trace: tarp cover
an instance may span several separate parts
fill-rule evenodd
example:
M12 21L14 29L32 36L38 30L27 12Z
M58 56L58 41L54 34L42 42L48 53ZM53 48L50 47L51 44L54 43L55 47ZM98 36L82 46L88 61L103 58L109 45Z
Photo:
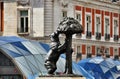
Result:
M45 59L46 55L49 50L50 49L48 44L43 43L35 41L22 38L13 36L1 36L0 39L0 47L1 51L10 57L18 67L19 69L24 75L25 76L29 79L33 79L38 75L46 75L47 73L47 71L45 67L44 66ZM74 62L72 63L73 65L73 72L76 74L85 76L86 78L90 78L92 79L91 75L85 71L84 70L83 68L77 65L78 64ZM62 54L57 63L57 67L58 67L56 71L57 72L64 72L65 68L65 56L66 55Z
M87 72L96 79L120 79L120 61L118 60L114 60L110 58L103 59L102 57L96 57L92 58L84 59L78 62L79 67L80 66Z
M34 75L39 73L43 74L42 75L47 73L47 71L45 67L44 66L44 59L46 55L47 51L49 48L50 47L46 44L40 43L35 41L22 38L13 36L4 36L0 37L0 47L1 51L2 51L11 58L14 62L14 64L16 64L23 74L27 77L30 75Z
M45 60L45 56L46 58L48 52L50 49L49 45L44 43L35 41L22 38L13 36L1 36L0 39L0 50L11 58L22 73L25 76L29 79L35 79L36 76L45 75L47 74L47 71L44 65ZM92 58L84 59L82 60L77 63L76 62L72 62L72 66L73 72L74 74L81 75L85 77L87 78L85 79L120 79L120 63L119 61L115 61L109 58L108 59L104 59L100 57L94 57L96 58ZM66 55L62 54L57 63L57 68L56 72L64 72L65 68L65 56Z

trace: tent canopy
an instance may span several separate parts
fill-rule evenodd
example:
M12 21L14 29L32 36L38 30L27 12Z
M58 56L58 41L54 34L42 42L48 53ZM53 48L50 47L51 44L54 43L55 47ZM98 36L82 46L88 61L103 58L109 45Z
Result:
M47 73L47 71L44 65L46 54L47 56L47 53L50 49L49 45L47 44L35 41L22 38L13 36L3 36L1 37L0 38L0 49L2 53L10 57L11 60L12 58L13 63L17 66L24 76L25 76L29 79L31 78L34 79L33 77L35 77L39 74L40 75L46 75ZM81 75L89 79L90 77L90 79L94 79L89 73L84 70L84 68L83 68L76 63L74 61L72 64L72 67L74 74ZM57 68L56 72L64 72L65 68L65 56L63 53L59 59L57 63Z
M47 73L47 71L44 65L46 55L50 48L48 44L43 43L35 41L22 38L13 36L4 36L0 37L0 48L1 52L9 57L14 61L13 63L17 66L22 73L23 74L28 78L28 77L38 75L36 74L42 75L46 75ZM65 55L62 55L59 59L57 63L57 67L58 67L56 71L57 72L64 72L65 68ZM76 66L74 62L73 64L73 69L74 73L78 74L82 74L76 69Z
M120 66L120 61L116 60L114 60L110 58L103 59L102 57L96 57L92 58L84 59L78 62L79 67L80 66L92 76L96 79L118 79L116 78L120 77L120 68L119 70Z
M43 64L45 56L49 48L49 46L47 44L41 43L35 41L22 38L13 36L3 36L1 37L0 38L0 48L1 52L9 57L14 61L13 63L17 66L18 66L19 69L22 73L23 74L27 77L30 75L34 75L40 73L43 75L47 73L47 71L45 67L44 66L44 62Z

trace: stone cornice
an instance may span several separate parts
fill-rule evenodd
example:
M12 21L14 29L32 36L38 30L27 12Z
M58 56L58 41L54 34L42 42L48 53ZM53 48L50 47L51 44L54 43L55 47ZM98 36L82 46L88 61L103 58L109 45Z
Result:
M119 42L115 42L103 41L95 40L83 39L75 39L74 37L73 42L74 44L78 43L76 44L81 44L94 45L104 46L108 46L111 47L109 46L119 47L120 45L120 43Z
M77 5L79 4L80 5L86 6L87 8L87 6L92 7L93 5L93 8L98 8L102 10L106 10L106 11L110 9L111 9L112 12L114 10L115 12L115 10L119 12L118 10L120 10L120 3L111 3L113 2L109 3L111 2L106 2L94 0L73 0L73 3ZM94 6L99 6L97 7ZM90 6L90 5L91 5L92 6Z

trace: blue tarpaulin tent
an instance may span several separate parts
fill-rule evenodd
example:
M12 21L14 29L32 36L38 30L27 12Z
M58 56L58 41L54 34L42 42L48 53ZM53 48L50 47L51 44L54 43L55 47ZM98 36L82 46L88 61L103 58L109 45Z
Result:
M90 74L92 75L90 76L92 76L96 79L119 79L120 75L120 61L114 60L110 58L103 59L102 57L96 57L92 58L84 59L78 62L79 67L80 66Z
M46 55L50 48L48 44L43 43L35 41L22 38L13 36L1 36L0 39L0 51L4 54L10 57L10 60L11 58L13 62L18 68L25 77L29 79L34 79L36 76L41 75L46 75L47 73L47 71L45 67L44 66L45 59ZM57 63L57 67L58 67L56 71L57 72L64 72L65 68L65 55L62 55L59 59ZM76 75L77 74L89 77L90 75L79 66L79 72L77 68L78 66L77 64L73 62L73 71ZM81 70L82 72L82 73L80 72Z
M11 60L12 58L13 63L18 66L19 70L23 73L22 74L28 78L29 75L35 75L39 73L41 73L43 75L47 73L47 71L45 67L44 66L44 58L47 52L47 50L45 48L45 44L40 43L35 41L22 38L13 36L4 36L0 37L0 51L1 51L6 55L10 57ZM46 43L46 47L48 46Z
M86 77L86 79L93 79L95 78L91 75L85 70L83 69L85 68L83 68L75 62L73 60L72 65L72 69L74 74L84 76L82 77ZM57 63L58 70L57 68L56 72L64 72L65 68L65 58L66 60L65 55L66 54L62 54Z
M35 41L22 38L13 36L1 36L0 39L0 51L6 55L10 57L15 65L16 65L23 75L27 77L25 78L31 79L35 79L36 76L41 75L46 75L47 73L47 71L45 67L44 66L45 58L50 48L48 44L43 43ZM99 57L100 58L96 57L98 58L86 59L82 60L78 63L73 62L72 65L74 74L81 75L85 77L87 78L85 79L101 79L99 78L105 79L103 78L112 79L120 79L120 63L119 61L115 61L110 59L107 59L105 60ZM63 53L59 59L57 63L57 68L56 72L64 72L65 68L65 56ZM104 75L104 78L100 76L103 75Z

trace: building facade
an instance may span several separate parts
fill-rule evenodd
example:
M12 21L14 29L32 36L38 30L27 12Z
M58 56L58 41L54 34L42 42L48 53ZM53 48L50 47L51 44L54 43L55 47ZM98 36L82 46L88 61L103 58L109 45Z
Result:
M16 36L20 36L32 39L39 40L44 42L49 43L49 35L55 31L60 21L65 17L72 17L77 19L82 25L84 29L84 32L80 35L74 35L73 38L73 47L74 51L73 56L74 61L77 57L81 59L88 57L93 57L97 55L104 55L108 57L115 58L119 58L120 54L120 39L119 41L120 35L120 3L112 3L111 0L33 0L21 0L23 1L17 0L11 0L13 1L8 1L0 2L0 19L1 17L0 24L0 31L1 36L9 36L13 35ZM64 42L63 36L61 36L61 40Z
M45 15L50 16L49 18L50 23L54 23L53 24L51 24L52 31L51 29L46 29L47 32L54 31L57 27L60 21L65 17L73 17L75 18L83 25L84 31L82 34L83 35L74 35L73 38L73 47L74 51L73 55L73 59L77 57L81 59L81 58L92 57L99 55L103 55L105 57L109 57L117 59L120 55L120 43L119 45L120 39L119 41L120 33L120 3L113 3L109 0L88 0L90 1L82 0L46 0L46 4L47 3L49 2L49 6L51 3L51 6L45 8L49 9L47 13ZM45 22L49 21L48 20L48 17L47 19L45 18L46 19ZM46 24L48 27L49 25L48 23L48 25ZM52 16L54 17L51 17Z
M5 1L3 0L3 2L0 2L0 13L1 17L0 17L1 19L0 24L3 37L4 36L9 36L13 35L18 36L26 36L39 37L44 36L44 11L43 9L44 5L44 1L42 0L24 0L20 1L22 0L17 0Z

